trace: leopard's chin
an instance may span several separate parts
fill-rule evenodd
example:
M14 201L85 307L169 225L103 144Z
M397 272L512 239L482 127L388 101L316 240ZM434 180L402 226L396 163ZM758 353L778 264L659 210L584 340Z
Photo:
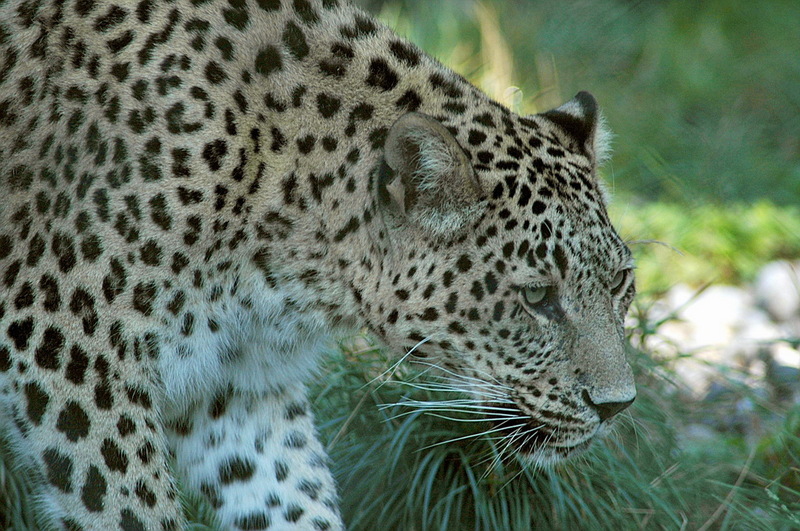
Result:
M589 448L600 430L599 427L590 431L577 441L573 439L566 440L558 434L559 428L546 421L532 416L522 423L518 420L493 420L494 429L503 435L502 443L508 450L512 450L520 455L525 462L538 466L550 466L581 454Z
M551 466L567 460L583 453L592 445L595 437L591 436L580 442L572 444L560 444L556 441L543 439L534 435L527 437L516 437L512 436L507 439L508 443L508 449L516 452L526 463L538 466Z
M565 461L583 453L592 445L593 438L590 438L580 443L569 446L547 445L523 449L519 450L519 454L523 461L531 465L549 467Z

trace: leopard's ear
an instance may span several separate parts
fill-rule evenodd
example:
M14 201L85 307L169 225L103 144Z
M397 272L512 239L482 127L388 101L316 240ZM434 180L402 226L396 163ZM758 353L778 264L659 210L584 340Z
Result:
M559 126L578 143L583 152L599 165L606 161L610 154L610 143L611 135L606 126L596 100L589 92L581 91L574 98L557 108L540 114Z
M401 116L392 126L388 133L385 145L385 162L393 174L385 185L385 196L392 202L399 213L434 236L450 236L471 222L478 214L482 197L481 186L465 153L452 134L441 124L430 116L412 112Z

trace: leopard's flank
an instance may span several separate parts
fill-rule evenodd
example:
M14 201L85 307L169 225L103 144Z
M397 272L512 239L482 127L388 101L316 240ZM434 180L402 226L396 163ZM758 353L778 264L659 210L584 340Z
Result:
M207 498L225 529L343 529L334 482L309 409L305 386L330 338L365 326L392 350L461 376L464 389L480 399L481 381L502 394L485 400L486 413L515 450L536 463L554 462L584 449L636 395L631 371L624 357L623 317L634 294L631 254L610 224L596 167L605 154L605 133L595 99L585 92L555 110L531 116L516 115L364 13L339 0L138 0L0 1L0 426L13 448L16 463L34 479L42 524L61 529L180 529L184 523L174 477Z

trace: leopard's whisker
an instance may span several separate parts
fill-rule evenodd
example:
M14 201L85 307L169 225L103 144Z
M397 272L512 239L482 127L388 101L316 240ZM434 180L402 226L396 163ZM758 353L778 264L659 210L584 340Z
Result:
M487 389L464 388L445 382L428 382L424 383L408 382L398 382L398 384L425 391L440 392L453 392L487 397L501 399L507 399L507 394L499 391L494 390L487 386Z
M487 435L501 431L504 428L493 428L495 429L488 430L481 432L470 434L465 435L458 437L436 442L422 448L427 449L459 441L464 440L487 436Z
M418 361L417 364L430 367L451 377L458 381L468 381L477 383L478 385L489 386L494 386L513 391L513 388L502 383L494 376L485 372L486 371L471 368L471 370L481 375L484 379L472 376L456 373L449 369L437 365L429 361Z
M430 340L432 337L428 337L421 340L385 371L374 378L361 387L366 387L372 385L376 381L381 380L381 383L376 387L378 388L382 387L396 372L399 368L403 361L413 354L416 349Z

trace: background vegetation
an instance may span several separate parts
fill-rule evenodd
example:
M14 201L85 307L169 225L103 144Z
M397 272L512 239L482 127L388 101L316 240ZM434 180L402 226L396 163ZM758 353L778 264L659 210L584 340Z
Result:
M614 194L612 215L625 239L660 240L673 247L636 244L640 296L636 315L644 315L651 299L681 281L698 288L711 282L738 283L751 280L761 265L776 258L800 259L800 59L796 56L800 4L794 0L759 2L736 0L681 1L581 0L570 2L439 0L362 0L360 4L516 111L530 113L556 107L581 89L596 95L616 136L613 160L602 171ZM430 377L403 366L387 374L388 356L362 337L334 352L323 377L316 384L316 410L340 486L345 517L352 529L442 530L613 529L800 529L800 405L780 404L749 390L759 427L716 433L715 440L687 438L680 428L696 420L727 413L719 405L685 400L677 393L670 367L631 347L640 396L612 435L579 460L548 470L522 468L514 458L498 460L501 443L478 435L484 427L476 423L447 420L396 405L404 400L453 399L425 384ZM24 480L0 465L0 527L27 529L32 521ZM187 510L197 530L213 526L209 512L197 498L186 495ZM639 318L636 337L655 333L651 322Z
M524 112L542 111L559 105L580 90L589 90L598 98L617 137L609 178L618 191L646 199L674 201L695 205L768 199L782 205L796 205L800 192L800 112L800 63L797 59L796 26L800 9L794 0L774 0L767 4L742 0L674 1L579 0L570 2L440 0L436 1L362 1L392 26L478 84L496 98Z

